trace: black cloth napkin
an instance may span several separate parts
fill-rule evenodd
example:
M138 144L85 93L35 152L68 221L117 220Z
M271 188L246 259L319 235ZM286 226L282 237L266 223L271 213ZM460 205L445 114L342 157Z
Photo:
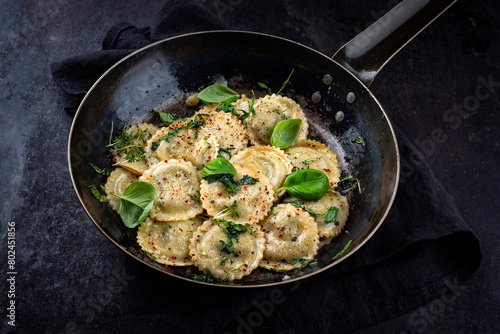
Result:
M192 291L201 293L194 302L191 298L174 298L181 293L170 290L169 298L163 299L145 313L123 310L124 324L138 331L152 329L139 324L156 322L167 325L171 332L229 332L252 333L266 332L307 333L323 333L353 331L413 311L433 301L443 302L460 292L461 284L479 267L482 257L478 240L461 216L452 200L426 164L422 156L396 127L402 161L419 161L410 168L403 168L402 179L393 208L377 233L358 252L330 270L294 284L277 287L247 290L217 289L196 286ZM137 49L155 41L186 32L229 28L220 18L196 1L170 1L165 4L149 27L139 29L127 23L120 23L110 28L103 41L102 50L75 57L52 64L53 77L59 86L75 98L65 107L69 111L75 111L81 99L98 77L117 61ZM135 302L147 308L146 293L138 294ZM415 317L409 321L419 321L418 312Z

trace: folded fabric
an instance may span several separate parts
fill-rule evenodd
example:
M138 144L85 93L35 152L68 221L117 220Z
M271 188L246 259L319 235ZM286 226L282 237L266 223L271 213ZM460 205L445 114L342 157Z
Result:
M201 286L194 287L190 292L200 294L194 302L192 298L166 298L145 313L124 307L122 311L124 327L129 324L137 330L150 328L140 323L157 321L168 325L172 332L188 331L219 332L259 332L270 328L289 333L343 332L361 328L411 311L442 296L443 290L465 279L479 267L481 260L479 241L459 213L452 200L426 164L423 162L401 181L395 202L386 220L377 232L362 249L332 269L295 284L249 290L217 289ZM127 23L120 23L111 28L104 38L102 50L75 57L52 64L53 77L59 86L74 98L65 108L74 113L80 100L93 84L109 67L128 54L152 42L187 32L228 28L224 22L196 1L171 1L166 3L154 19L150 27L139 29ZM412 155L424 159L403 134L395 127L402 159ZM155 293L158 282L143 286L144 293L130 295L130 303L144 304L143 296ZM170 296L180 295L168 288ZM197 322L191 321L195 313Z

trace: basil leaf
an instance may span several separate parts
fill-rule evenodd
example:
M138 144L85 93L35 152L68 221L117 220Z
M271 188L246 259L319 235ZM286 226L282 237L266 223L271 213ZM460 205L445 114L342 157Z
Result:
M204 89L198 94L198 98L206 104L215 103L225 103L227 104L235 101L239 98L239 94L235 92L229 88L223 85L218 84L214 84Z
M181 118L178 115L170 113L160 112L159 113L160 118L166 127L170 125L177 120Z
M121 199L119 211L120 215L125 226L132 228L138 226L147 217L153 206L154 201L156 197L156 188L152 185L146 182L138 181L131 184L122 195L111 194Z
M206 164L202 171L202 177L205 177L210 175L219 174L236 174L237 172L232 164L226 159L222 157L217 157Z
M325 223L329 223L334 222L337 220L337 214L339 210L340 209L334 206L335 207L330 207L326 212Z
M302 120L298 119L291 119L287 120L284 120L278 123L275 127L273 131L272 135L270 139L271 145L272 145L281 149L284 149L293 145L296 140L300 130Z
M288 175L284 183L283 187L277 190L278 192L284 189L291 195L300 199L307 200L317 200L323 197L329 188L329 181L327 176L322 171L314 169L305 169L301 170L298 170Z

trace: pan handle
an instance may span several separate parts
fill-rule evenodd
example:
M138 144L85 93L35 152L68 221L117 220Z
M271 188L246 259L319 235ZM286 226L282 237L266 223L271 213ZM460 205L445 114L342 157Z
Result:
M365 30L351 40L335 53L333 59L342 65L369 87L377 74L390 59L402 48L453 4L458 0L405 0L379 19Z

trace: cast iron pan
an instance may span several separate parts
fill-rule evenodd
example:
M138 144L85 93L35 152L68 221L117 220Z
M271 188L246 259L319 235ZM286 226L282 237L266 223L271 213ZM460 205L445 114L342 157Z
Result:
M393 129L382 107L367 88L380 68L405 44L455 1L406 0L346 45L332 58L290 40L263 34L238 31L220 31L193 33L164 40L141 49L120 61L106 72L87 93L75 116L69 137L68 158L73 185L84 208L96 226L116 245L131 256L151 267L176 277L204 284L238 287L254 287L292 282L330 268L355 252L375 233L387 214L395 197L399 175L399 153ZM90 192L89 185L105 184L105 179L93 170L91 163L101 166L106 163L108 155L107 148L111 129L144 121L157 122L155 109L186 115L195 112L184 105L185 97L223 78L228 81L228 86L242 94L254 89L259 97L266 93L256 84L263 81L276 92L293 68L294 73L284 94L299 102L309 117L312 137L328 143L337 154L344 170L359 179L363 190L360 194L356 189L350 193L350 215L344 232L325 247L317 256L318 262L299 271L273 274L257 269L240 281L217 283L206 283L194 280L193 276L201 273L194 267L167 267L155 262L141 253L136 241L136 230L125 228L118 215L105 203L100 203ZM337 111L344 111L345 119L336 124L334 116ZM333 84L326 85L321 81L326 73L333 77ZM318 91L322 97L320 103L312 103L311 96ZM354 137L363 137L367 146L351 142ZM356 97L354 103L347 103L346 97L351 91Z

